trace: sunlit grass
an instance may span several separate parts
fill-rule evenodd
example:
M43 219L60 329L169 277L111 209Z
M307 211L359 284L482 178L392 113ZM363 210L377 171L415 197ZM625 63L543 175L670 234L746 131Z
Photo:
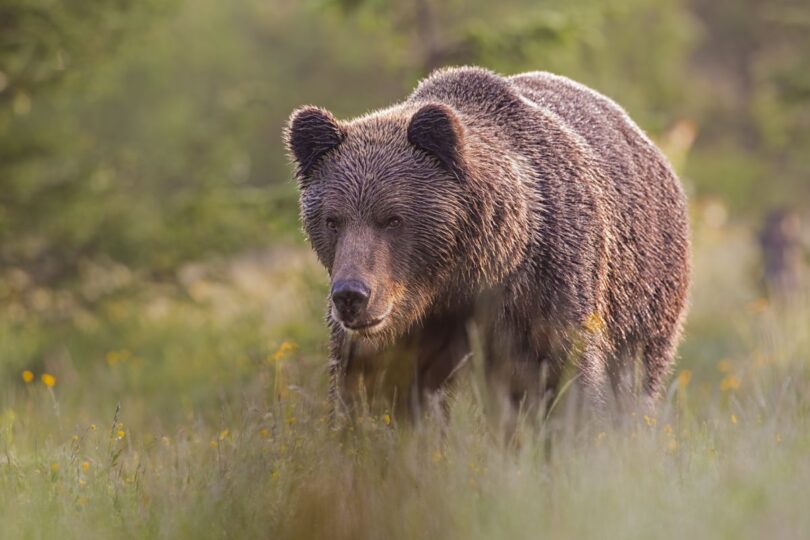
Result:
M591 426L574 415L576 391L569 392L549 420L522 417L517 437L506 443L488 414L474 370L464 374L452 396L449 417L431 415L414 427L388 411L373 412L338 427L331 423L325 396L323 276L306 250L291 248L268 257L188 270L173 287L150 285L109 298L77 319L46 323L44 314L16 313L30 323L15 354L14 323L4 322L1 348L14 362L3 363L0 402L0 538L8 538L582 538L806 538L810 528L807 506L810 481L810 342L808 302L787 310L760 299L741 272L730 272L716 290L734 291L715 299L706 293L736 252L719 250L718 245L746 245L743 238L728 230L699 237L693 315L680 363L657 414L628 416L622 427Z

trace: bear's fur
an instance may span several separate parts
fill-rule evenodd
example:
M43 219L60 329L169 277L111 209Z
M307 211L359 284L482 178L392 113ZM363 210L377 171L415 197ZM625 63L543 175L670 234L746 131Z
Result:
M414 408L447 383L471 351L470 331L475 331L491 382L503 385L514 402L554 389L567 362L574 362L592 404L602 407L613 391L627 392L622 372L641 366L643 395L652 402L660 393L672 365L684 318L689 277L687 205L680 183L664 156L615 102L567 78L538 71L505 77L474 66L434 71L404 102L345 123L315 106L294 111L284 136L297 168L303 226L314 249L332 278L333 298L330 311L332 386L338 399L354 394L359 383L370 389L384 379L389 392Z

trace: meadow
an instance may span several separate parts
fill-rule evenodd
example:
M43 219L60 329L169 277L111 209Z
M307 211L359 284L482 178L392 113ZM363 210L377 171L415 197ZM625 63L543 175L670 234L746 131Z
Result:
M0 539L384 539L657 538L810 539L810 292L797 288L781 302L763 293L759 234L767 217L782 210L810 222L810 3L790 0L396 0L0 0ZM476 64L506 75L541 69L571 77L615 99L669 156L690 198L694 268L690 311L677 365L656 414L629 415L610 429L578 419L574 384L547 419L522 416L515 438L507 443L481 373L481 358L473 358L451 395L448 417L429 415L414 427L383 406L337 426L330 422L327 391L325 307L328 281L300 232L295 185L280 133L292 110L309 102L349 119L403 99L434 67ZM774 243L807 274L807 231Z
M337 429L329 422L326 395L324 308L326 276L302 242L291 241L267 251L182 267L173 285L150 284L124 267L88 268L73 297L29 287L21 270L7 278L0 340L5 358L42 358L35 363L5 363L0 381L0 538L740 538L806 538L809 533L810 435L810 302L777 306L760 297L752 283L758 252L746 227L704 219L705 209L694 208L694 277L688 328L668 393L656 415L628 416L623 426L604 430L573 418L564 404L546 420L523 418L518 444L505 445L490 418L480 381L472 367L453 392L449 418L430 416L417 426L398 421L389 411L378 411Z

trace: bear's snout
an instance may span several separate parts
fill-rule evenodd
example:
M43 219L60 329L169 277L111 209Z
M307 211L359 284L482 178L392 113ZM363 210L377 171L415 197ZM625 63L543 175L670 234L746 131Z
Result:
M362 315L367 307L370 294L369 287L363 282L356 280L339 280L334 283L332 287L331 294L332 300L341 321L350 324L358 319L362 319Z
M380 329L391 311L391 307L376 309L371 304L372 291L370 286L360 279L338 279L333 282L331 290L332 315L345 329L356 331L362 334L371 334ZM384 299L386 295L382 295L378 300Z

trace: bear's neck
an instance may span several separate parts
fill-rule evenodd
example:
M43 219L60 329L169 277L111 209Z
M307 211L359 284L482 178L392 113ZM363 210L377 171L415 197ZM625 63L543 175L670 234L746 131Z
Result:
M463 255L461 266L467 274L467 292L471 283L478 285L472 290L485 291L502 286L520 267L533 236L535 215L532 210L533 198L537 197L533 184L531 166L500 148L502 142L489 136L489 129L482 133L473 133L468 137L467 164L468 213L460 248Z

